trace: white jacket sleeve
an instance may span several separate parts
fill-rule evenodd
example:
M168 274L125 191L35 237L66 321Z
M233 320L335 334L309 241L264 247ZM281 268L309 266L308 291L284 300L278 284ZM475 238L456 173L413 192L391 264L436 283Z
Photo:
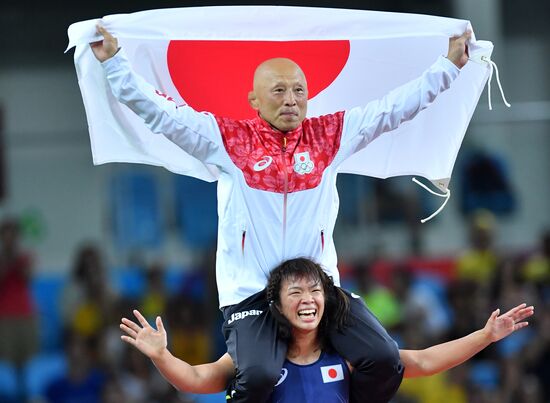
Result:
M453 81L458 77L460 70L449 60L442 56L418 78L403 85L393 90L381 99L372 101L363 107L357 107L345 112L344 119L344 130L342 136L341 146L338 158L340 163L346 158L363 148L383 133L396 129L402 123L412 119L421 111L429 106L439 94L448 89Z
M224 149L220 132L215 119L210 113L200 113L187 106L177 106L175 102L163 95L132 70L129 62L121 50L116 55L102 63L106 78L113 94L118 101L124 104L140 117L152 132L162 134L189 154L201 161L212 162L212 156L217 152Z

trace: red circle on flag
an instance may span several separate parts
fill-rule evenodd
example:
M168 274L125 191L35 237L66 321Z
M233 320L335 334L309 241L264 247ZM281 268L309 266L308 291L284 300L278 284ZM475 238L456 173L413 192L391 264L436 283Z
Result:
M328 376L331 378L336 378L338 374L336 370L333 368L332 368L328 370Z
M303 70L307 80L310 99L329 86L341 72L349 57L350 45L348 40L305 41L193 41L176 40L170 42L167 52L167 62L171 79L184 101L198 111L208 111L220 116L242 119L255 117L256 112L249 106L247 96L252 87L253 75L256 68L261 62L274 57L285 57L294 60Z

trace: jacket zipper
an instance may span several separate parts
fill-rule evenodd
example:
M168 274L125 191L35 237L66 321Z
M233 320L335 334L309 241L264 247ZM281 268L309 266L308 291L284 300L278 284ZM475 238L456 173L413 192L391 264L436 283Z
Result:
M320 231L321 247L321 252L325 251L324 250L325 241L324 236L324 230L322 230Z
M285 260L286 252L286 223L287 205L288 183L288 179L286 159L287 141L286 135L283 135L282 146L282 150L283 168L284 172L283 181L284 186L283 189L284 190L283 197L283 206L282 227L283 225L282 232L282 252L281 261Z
M244 258L245 238L246 240L246 230L243 229L242 232L242 239L241 243L242 255Z

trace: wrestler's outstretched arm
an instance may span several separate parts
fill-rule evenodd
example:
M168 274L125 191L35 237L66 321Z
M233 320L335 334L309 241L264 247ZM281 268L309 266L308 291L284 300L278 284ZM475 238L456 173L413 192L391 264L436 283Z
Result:
M140 324L123 317L119 328L126 333L121 339L135 347L150 358L164 378L179 390L191 393L215 393L225 391L227 382L235 376L233 361L227 353L215 362L193 366L174 356L167 350L167 334L159 315L156 320L156 330L151 326L138 310L132 311Z
M493 312L486 323L485 327L459 339L433 346L423 350L400 350L400 358L405 367L404 376L408 378L427 376L450 369L464 362L491 344L504 338L516 331L528 325L525 319L533 315L535 308L524 303L513 308L501 316L499 308Z

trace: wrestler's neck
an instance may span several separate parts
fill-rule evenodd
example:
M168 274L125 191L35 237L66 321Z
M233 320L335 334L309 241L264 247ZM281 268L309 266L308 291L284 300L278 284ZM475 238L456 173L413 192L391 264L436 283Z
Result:
M292 334L292 341L290 342L287 354L287 359L293 363L300 365L306 365L314 363L319 359L321 352L321 345L318 338L318 331L304 331L293 329Z

